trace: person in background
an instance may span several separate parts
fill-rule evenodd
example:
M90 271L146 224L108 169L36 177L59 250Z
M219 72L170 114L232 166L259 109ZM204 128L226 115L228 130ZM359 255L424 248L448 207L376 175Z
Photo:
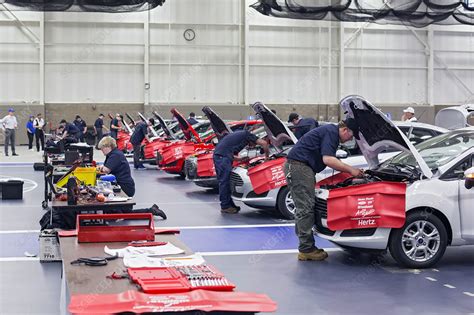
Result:
M415 122L417 121L417 118L415 116L415 111L413 107L407 107L407 108L403 110L402 121Z
M61 140L65 140L66 143L75 143L79 141L80 134L80 130L73 124L72 123L68 123L64 118L60 123L59 128L62 132L62 134L60 138Z
M121 129L119 121L120 119L120 114L117 113L115 117L115 118L112 119L110 125L110 136L116 140L117 140L118 135L118 131Z
M15 112L13 108L9 108L8 113L8 115L3 118L1 122L3 127L5 130L5 156L8 156L8 146L11 145L11 149L13 157L14 156L18 156L18 154L16 154L15 145L15 131L18 127L17 120L15 116L14 117L14 112Z
M80 132L79 136L79 140L80 142L84 142L84 136L87 130L87 126L85 121L78 115L76 115L76 117L73 123L78 128Z
M299 139L305 134L309 131L319 126L319 123L313 118L302 118L296 113L291 113L288 118L288 122L293 124L294 128L294 133L297 139Z
M33 125L35 128L36 147L38 152L40 152L40 142L41 144L41 151L45 150L44 149L44 131L43 129L45 125L45 122L43 118L41 113L38 113L35 119L34 120Z
M221 210L222 213L234 214L240 211L240 208L234 204L231 196L230 177L232 169L233 159L239 159L233 156L239 152L247 146L252 147L258 145L262 146L265 153L265 158L268 158L269 154L269 146L266 140L258 139L258 137L247 130L240 130L227 135L219 141L214 151L213 157L219 188L219 195Z
M150 117L146 123L142 121L136 124L133 132L130 138L130 142L133 146L133 156L134 168L138 170L139 169L146 169L139 161L140 157L141 145L143 138L149 140L148 133L148 128L154 125L154 119Z
M317 261L326 259L328 255L325 251L316 247L312 229L314 224L315 216L315 180L316 174L328 167L338 171L348 173L355 177L363 174L363 171L348 165L340 161L336 156L336 152L339 144L351 140L354 136L359 134L359 127L354 119L350 118L339 123L339 125L329 124L313 129L304 135L293 147L289 153L284 168L285 175L295 204L295 231L299 239L298 256L298 260L315 260Z
M33 151L33 143L35 132L34 121L34 117L32 114L29 118L29 119L26 124L27 133L28 139L28 149L31 151Z
M192 111L189 115L189 118L187 120L189 124L193 125L198 123L198 122L195 117L196 117L196 114L193 112Z
M99 144L99 148L106 157L103 165L98 168L101 173L114 175L118 184L127 196L132 197L135 195L135 183L131 175L131 172L129 164L123 152L117 149L116 140L109 136L107 136L102 138ZM133 210L134 213L151 213L156 216L159 216L166 220L166 216L162 210L155 204L151 208L147 209Z
M103 137L103 129L109 130L108 129L106 126L104 126L103 118L104 120L104 116L101 112L96 120L94 124L94 130L96 137L96 149L98 149L98 145L100 141Z

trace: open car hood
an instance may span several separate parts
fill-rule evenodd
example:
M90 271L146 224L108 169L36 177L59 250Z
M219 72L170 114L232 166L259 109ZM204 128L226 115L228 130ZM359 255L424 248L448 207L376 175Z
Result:
M125 128L127 133L132 134L133 131L132 130L129 124L124 120L123 119L122 123Z
M150 126L152 127L147 129L150 130L153 135L153 137L158 137L158 135L155 129L153 127L155 126ZM144 115L139 112L138 113L138 114L140 118L143 122L148 123L147 120L147 119Z
M191 140L194 138L198 142L202 142L202 141L195 129L191 126L184 117L177 109L173 108L171 112L173 116L178 122L186 140Z
M411 152L419 165L422 172L427 178L431 178L433 175L431 170L410 141L384 114L373 105L360 96L351 95L341 100L340 105L346 118L354 118L359 126L359 133L353 134L360 149L368 163L370 169L374 168L379 165L378 154L389 148L394 148L404 151Z
M201 109L210 122L211 126L211 127L219 140L223 138L226 135L233 132L229 126L208 106L206 106Z
M153 114L158 121L159 121L161 128L169 139L176 139L176 137L174 133L169 129L166 123L162 117L155 111L153 111Z
M251 106L254 110L263 121L267 136L271 144L280 151L283 149L282 147L284 144L289 145L297 143L297 139L294 134L290 130L271 110L262 103L257 102Z
M125 114L126 116L129 120L132 127L136 125L136 122L130 114L126 113Z

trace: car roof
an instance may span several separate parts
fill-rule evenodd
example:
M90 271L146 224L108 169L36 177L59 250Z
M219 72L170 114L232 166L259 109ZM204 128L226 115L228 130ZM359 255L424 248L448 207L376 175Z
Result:
M419 122L398 121L393 121L394 123L397 127L410 126L421 128L429 129L443 133L450 131L448 129L437 126L430 124Z

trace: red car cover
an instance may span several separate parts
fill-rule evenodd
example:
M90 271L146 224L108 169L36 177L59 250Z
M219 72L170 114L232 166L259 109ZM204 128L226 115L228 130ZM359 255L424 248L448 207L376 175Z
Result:
M197 290L188 292L169 294L148 294L130 290L119 294L104 294L72 295L68 309L71 314L113 314L125 312L131 312L137 314L152 312L154 313L169 312L183 312L197 310L205 312L217 311L240 312L275 312L277 308L277 304L266 295L252 293L236 292L224 292L201 290Z
M283 168L286 158L282 157L276 159L267 161L248 170L248 175L251 181L253 189L256 194L261 194L270 190L281 187L287 185L286 179Z
M215 177L216 175L215 168L213 160L213 151L211 152L198 155L197 160L197 176L200 177Z
M133 150L133 146L130 142L130 137L132 136L128 133L124 131L119 131L117 137L117 148L122 151L131 151Z
M361 185L334 189L329 191L329 195L327 203L327 220L328 228L334 231L365 228L374 228L378 227L387 228L399 228L403 226L405 222L406 201L406 184L393 182L378 182Z

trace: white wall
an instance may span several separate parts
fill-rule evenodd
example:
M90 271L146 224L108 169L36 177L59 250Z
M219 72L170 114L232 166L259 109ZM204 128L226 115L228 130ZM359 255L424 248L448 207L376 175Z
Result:
M437 26L412 30L402 26L385 26L373 24L335 23L278 19L262 16L248 7L250 0L172 0L150 12L119 14L75 13L40 13L14 12L19 21L7 12L0 12L0 103L108 103L112 102L133 103L241 104L258 100L275 104L322 104L335 103L343 96L349 94L361 94L377 104L458 104L474 98L474 30L472 26ZM190 28L194 30L196 37L193 41L185 41L183 31ZM150 90L145 89L145 82L150 84Z

